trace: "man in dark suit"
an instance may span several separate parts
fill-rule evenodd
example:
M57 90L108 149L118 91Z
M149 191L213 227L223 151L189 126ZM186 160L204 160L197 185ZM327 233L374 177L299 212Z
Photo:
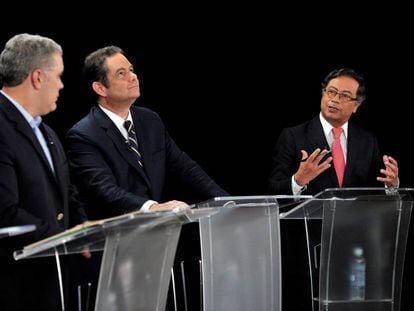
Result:
M352 114L356 113L365 98L365 85L364 78L352 69L345 68L330 72L322 83L322 89L321 110L320 114L311 120L298 126L287 128L283 130L274 149L272 170L269 180L269 192L273 194L315 194L327 188L340 187L329 151L334 140L332 128L342 128L341 143L346 163L344 176L341 187L358 187L381 186L395 187L399 185L398 174L398 163L394 158L384 155L381 159L376 137L373 133L367 131L349 121Z
M187 186L189 190L199 194L199 199L204 200L216 196L229 195L221 188L204 172L202 168L177 146L168 133L158 114L146 108L132 106L140 94L138 77L134 72L133 67L119 47L109 46L98 50L88 55L84 65L84 74L87 83L93 90L97 98L97 103L86 116L69 130L67 136L68 154L71 170L81 193L88 204L87 212L89 217L98 218L114 216L134 210L152 211L185 205L185 202L173 201L161 203L166 175L170 173ZM127 130L124 123L126 119L133 126L137 142L134 150Z
M89 218L94 219L114 216L135 210L150 211L168 210L177 207L187 206L185 202L174 200L163 203L163 193L167 175L186 187L199 200L205 200L217 196L229 195L213 181L200 166L178 147L170 136L158 114L152 110L132 105L140 95L139 81L132 65L119 47L109 46L97 50L86 57L84 65L84 75L89 88L93 90L97 103L86 116L71 128L67 135L68 155L72 174L82 196L88 204L87 213Z
M316 194L327 188L348 187L370 187L379 186L398 187L399 183L398 174L399 170L397 160L385 154L381 159L376 136L349 121L353 113L356 113L365 98L365 84L363 76L357 73L353 69L343 68L329 73L322 83L321 111L319 115L307 122L297 126L283 129L274 149L272 168L268 186L270 194ZM308 277L306 243L303 222L289 221L281 221L283 264L283 309L290 310L306 310L311 308L310 293L305 290L310 281ZM337 173L340 163L336 168L331 151L339 150L334 145L334 128L342 132L339 138L342 151L341 155L345 165L345 170L341 174ZM297 283L306 285L299 291Z
M36 231L19 236L0 239L0 305L2 310L60 310L61 306L57 270L54 258L37 258L14 261L12 252L21 249L26 245L63 231L70 226L83 222L86 218L83 206L76 198L76 192L69 180L69 169L63 148L55 132L43 122L41 117L56 109L56 102L63 85L61 78L64 69L61 47L51 39L36 35L20 34L10 38L0 56L0 76L3 87L0 94L0 227L17 226L29 224L36 225Z

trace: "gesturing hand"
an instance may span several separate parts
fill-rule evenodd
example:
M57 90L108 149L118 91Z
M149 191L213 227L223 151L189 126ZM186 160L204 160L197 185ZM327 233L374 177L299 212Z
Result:
M301 186L305 185L315 178L331 166L332 157L330 156L324 159L329 153L329 151L325 149L321 151L321 149L317 147L308 157L308 153L304 150L301 150L302 155L302 159L299 167L297 171L294 176L296 183Z

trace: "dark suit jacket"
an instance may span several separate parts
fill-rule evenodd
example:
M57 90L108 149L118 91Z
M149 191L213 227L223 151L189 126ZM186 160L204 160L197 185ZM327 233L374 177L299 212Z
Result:
M10 238L4 238L0 240L0 259L2 264L0 268L0 302L1 308L16 310L36 307L43 310L49 310L59 303L58 287L55 264L53 260L36 259L16 261L12 258L12 251L20 249L26 245L64 230L69 226L87 220L82 205L76 198L76 193L69 180L69 171L64 151L56 134L45 124L46 141L49 141L49 147L54 164L55 174L51 170L43 151L33 131L21 113L0 93L0 227L16 226L27 224L34 224L38 228L35 232Z
M190 191L196 191L202 201L215 196L224 196L229 194L222 189L204 172L202 168L177 146L168 133L158 114L146 108L131 106L131 112L142 157L143 168L141 167L117 127L97 105L90 110L89 114L72 127L67 135L68 156L74 179L80 191L88 204L88 217L93 218L103 218L121 214L140 208L144 202L150 199L162 202L166 174L171 173L188 187Z
M311 120L298 126L283 129L281 134L274 149L272 161L273 161L271 175L269 181L269 192L272 194L292 194L291 185L291 177L298 169L302 156L300 150L305 150L310 154L317 148L326 149L330 149L325 137L321 123L318 116ZM343 187L383 187L383 185L375 180L379 173L382 164L377 141L375 135L359 127L351 122L349 122L348 131L348 136L347 159L343 183ZM334 188L339 186L333 165L309 183L307 190L302 194L316 194L327 188Z

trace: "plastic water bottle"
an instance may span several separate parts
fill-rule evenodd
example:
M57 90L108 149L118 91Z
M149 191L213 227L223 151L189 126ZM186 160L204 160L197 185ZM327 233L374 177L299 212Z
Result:
M366 271L366 263L362 247L357 246L353 250L353 256L350 269L350 300L365 300Z

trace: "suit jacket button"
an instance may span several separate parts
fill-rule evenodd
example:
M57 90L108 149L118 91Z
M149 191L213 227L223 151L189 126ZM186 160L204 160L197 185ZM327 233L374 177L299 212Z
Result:
M63 213L59 213L57 216L57 220L59 221L63 220L64 216L64 214Z

